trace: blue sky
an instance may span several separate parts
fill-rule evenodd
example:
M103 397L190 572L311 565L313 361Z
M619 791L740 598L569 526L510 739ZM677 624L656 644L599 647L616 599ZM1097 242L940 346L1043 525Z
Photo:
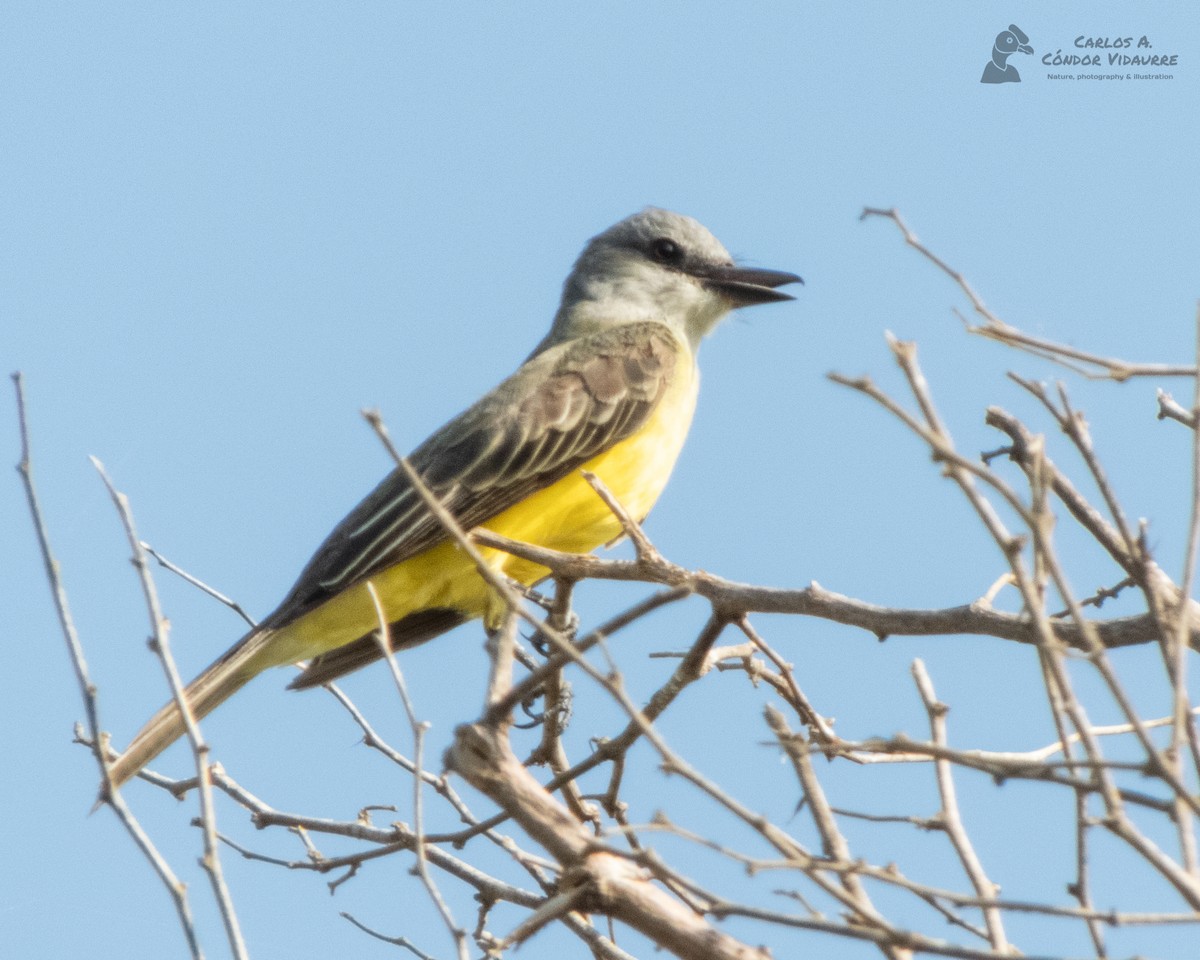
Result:
M1195 188L1200 43L1185 5L720 3L564 4L8 4L0 18L0 223L0 358L26 375L41 495L109 728L123 743L165 696L120 528L86 455L97 454L132 500L143 538L259 615L273 608L322 536L386 470L389 462L357 411L379 406L400 448L410 448L516 366L546 329L565 274L586 238L649 203L695 215L747 263L797 271L807 280L796 304L757 308L727 322L701 351L704 387L691 440L647 531L670 558L752 582L823 586L874 602L919 607L959 604L980 595L1003 569L985 534L918 445L880 411L824 379L827 372L867 373L898 389L883 331L919 341L924 367L963 450L997 447L981 418L987 404L1002 404L1048 428L1004 371L1055 378L1054 369L964 334L951 309L966 303L883 222L858 222L863 205L897 206L920 236L965 274L998 315L1035 334L1135 360L1189 362L1200 283L1200 197ZM12 650L0 681L0 718L9 734L8 776L0 778L9 868L0 884L0 928L14 955L162 957L179 943L168 900L107 811L89 817L95 765L69 737L82 712L14 475L0 490L4 605ZM1033 658L996 641L935 638L887 643L824 623L762 619L762 629L799 666L806 689L846 736L924 729L907 673L912 657L924 657L964 743L1023 750L1048 742L1039 704L1024 708ZM263 769L254 789L279 806L353 816L335 805L409 794L354 748L355 730L324 696L285 694L280 673L259 680L204 727L231 772ZM366 958L391 950L348 930L339 909L398 933L410 917L389 896L421 897L399 863L329 899L321 880L226 859L253 956L263 959L349 949ZM1173 573L1181 568L1189 437L1155 418L1154 383L1096 384L1071 381L1118 489ZM405 666L438 745L471 710L485 671L477 634L465 630L406 657ZM1050 80L1040 57L1082 35L1143 37L1180 59L1172 80ZM175 580L159 577L183 671L193 673L240 633L233 616ZM212 956L222 955L184 807L135 784L134 806L190 884ZM699 605L662 617L623 648L636 690L651 690L659 673L638 651L684 646L704 614ZM979 84L995 33L1014 21L1031 37L1020 84ZM1039 877L1001 841L990 851L1011 879L1060 892L1065 876ZM1123 951L1180 957L1184 933L1114 941ZM387 677L362 675L348 685L362 703L394 711ZM667 735L686 740L720 690L682 706ZM613 609L631 594L597 586L580 599L585 618ZM1082 551L1073 573L1082 592L1112 577L1100 559ZM728 719L730 750L758 723L756 700ZM11 392L0 395L11 463L18 452ZM226 811L221 822L250 842L268 842ZM824 956L866 956L856 945L825 944ZM1135 678L1145 651L1121 655ZM187 757L174 752L163 767L182 774Z

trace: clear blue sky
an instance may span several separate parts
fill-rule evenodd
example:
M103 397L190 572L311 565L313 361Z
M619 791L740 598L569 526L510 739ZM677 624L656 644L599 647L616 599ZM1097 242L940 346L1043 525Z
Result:
M99 455L131 500L144 538L261 616L276 604L315 545L389 465L357 410L378 405L400 447L409 448L519 363L548 325L564 275L586 238L648 203L695 215L748 263L798 271L808 281L795 304L758 308L724 325L702 351L705 385L691 440L648 531L670 558L748 581L826 587L880 603L930 608L973 600L1001 573L1001 559L919 446L878 410L825 380L827 370L872 374L896 388L883 331L919 340L926 369L961 446L971 452L999 445L981 421L988 403L1035 414L1003 371L1055 377L1051 368L965 336L950 309L963 299L881 222L858 223L863 205L898 206L923 239L964 272L998 314L1033 333L1133 359L1188 362L1200 280L1200 194L1196 191L1200 45L1188 5L987 3L329 4L9 4L0 15L0 359L26 374L41 494L109 727L122 744L165 696L121 530L86 455ZM96 768L69 737L81 703L55 623L15 474L0 489L7 655L0 690L7 754L0 790L6 868L0 881L0 938L14 957L183 955L169 901L107 811L88 817ZM763 630L798 665L806 690L847 736L924 731L907 666L924 656L964 744L1027 750L1049 741L1039 706L1023 709L1033 658L996 641L937 638L888 642L819 623L762 620ZM205 726L223 761L278 807L353 817L357 802L407 802L408 788L362 754L349 721L321 694L285 694L282 673L261 679ZM225 858L253 957L396 954L346 928L340 909L394 933L408 929L400 899L422 897L399 863L346 886L331 901L320 879ZM1073 386L1133 515L1146 517L1165 566L1179 570L1188 453L1186 431L1153 421L1155 383ZM405 659L437 755L455 720L469 716L485 671L477 633L462 631ZM1179 54L1172 81L1050 80L1040 58L1081 35L1149 37L1157 52ZM234 617L166 575L158 578L185 673L204 665L240 633ZM129 798L191 887L211 957L222 956L185 809L141 784ZM662 619L622 649L638 690L651 689L661 668L637 651L684 646L704 613L698 605ZM710 712L724 681L747 715L728 718L731 742L758 741L756 708L733 679L715 681L667 732L686 748L689 723L718 751ZM1020 84L979 84L995 34L1014 21L1031 37ZM989 851L1009 893L1060 891L1068 875L1036 876L1001 843ZM386 677L362 675L347 686L403 735ZM1113 938L1118 951L1183 956L1181 932L1150 942ZM296 853L225 810L221 824L251 843ZM629 595L598 587L581 598L585 617L610 609ZM0 392L7 460L18 459L12 394ZM1111 577L1093 557L1077 568L1081 592ZM863 947L824 943L823 957L866 957ZM188 760L176 751L162 765L182 775Z

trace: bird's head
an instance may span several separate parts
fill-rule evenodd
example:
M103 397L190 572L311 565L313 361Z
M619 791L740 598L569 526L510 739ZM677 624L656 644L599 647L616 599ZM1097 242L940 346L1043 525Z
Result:
M776 288L803 280L794 273L737 266L722 244L703 225L688 216L650 207L610 227L587 244L564 285L562 304L555 319L550 339L560 341L586 335L613 325L650 319L673 327L695 345L730 311L739 307L794 299Z
M1001 32L997 35L994 46L995 51L1007 56L1015 52L1020 52L1032 55L1033 49L1028 43L1029 37L1015 25L1010 25L1009 29Z

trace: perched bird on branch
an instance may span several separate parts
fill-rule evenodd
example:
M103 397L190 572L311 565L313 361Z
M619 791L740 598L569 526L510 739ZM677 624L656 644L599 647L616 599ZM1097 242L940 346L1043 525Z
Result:
M698 391L696 353L700 340L734 308L794 299L777 288L801 281L794 273L738 266L709 230L689 217L652 207L612 226L589 242L565 282L561 304L548 334L516 372L421 444L408 459L425 485L465 531L479 526L510 538L562 551L584 554L622 535L620 523L581 475L594 472L635 519L644 518L662 492L689 430ZM415 646L475 617L494 629L505 615L505 604L430 510L402 470L396 469L349 514L320 546L280 606L191 682L184 691L194 716L202 718L264 669L306 660L309 664L290 686L300 688L324 684L383 656L375 634L380 620L367 585L372 584L390 625L389 638L395 650ZM181 712L174 700L153 716L111 768L112 785L121 786L186 731ZM547 568L486 547L480 552L496 572L529 586L547 576Z

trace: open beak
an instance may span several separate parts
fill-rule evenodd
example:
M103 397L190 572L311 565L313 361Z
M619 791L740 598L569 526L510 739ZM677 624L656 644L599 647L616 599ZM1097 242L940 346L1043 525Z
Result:
M711 268L702 275L706 286L731 301L735 307L740 307L796 299L790 294L782 292L775 288L794 283L804 284L802 278L789 272L728 265Z

